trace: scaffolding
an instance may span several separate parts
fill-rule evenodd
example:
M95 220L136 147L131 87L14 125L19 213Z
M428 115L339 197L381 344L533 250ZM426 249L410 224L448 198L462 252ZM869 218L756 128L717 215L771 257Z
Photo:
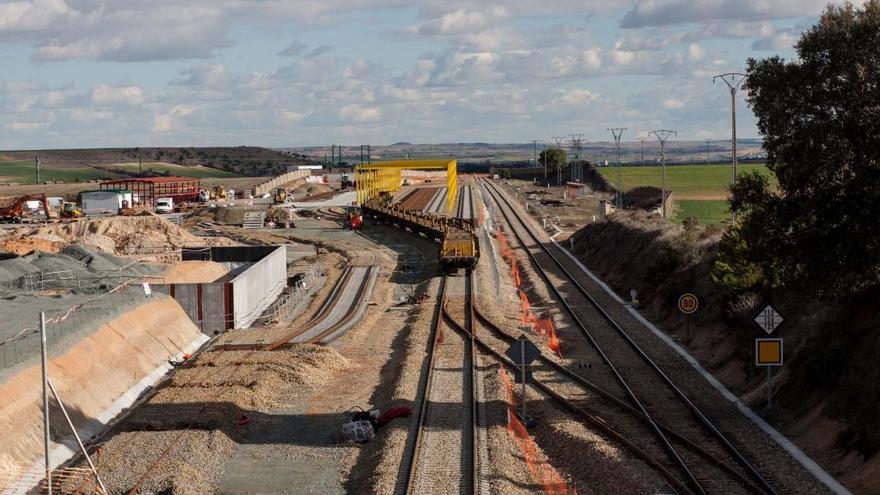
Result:
M432 170L445 169L447 173L447 212L451 213L454 207L457 193L457 161L453 159L439 159L435 160L411 160L380 162L355 166L357 202L360 205L391 195L402 188L402 170Z

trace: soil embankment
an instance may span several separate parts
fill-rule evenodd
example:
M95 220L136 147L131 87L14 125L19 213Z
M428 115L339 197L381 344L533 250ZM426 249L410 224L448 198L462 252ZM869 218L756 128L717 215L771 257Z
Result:
M776 408L762 415L855 493L880 493L880 429L876 425L876 405L880 400L880 372L874 364L880 348L880 337L873 331L880 322L876 291L856 300L834 305L785 292L731 296L723 294L710 278L721 232L715 228L687 228L638 215L619 216L587 226L574 234L574 254L625 299L630 300L630 289L636 289L639 311L690 350L695 357L745 403L756 410L762 410L766 394L765 371L754 366L754 338L767 335L751 321L755 313L768 301L786 318L775 336L785 338L785 365L777 371L774 379ZM676 307L679 295L688 292L698 295L701 307L691 318L689 335L686 320Z
M185 348L201 334L177 303L165 296L155 295L148 302L110 321L59 355L50 357L48 373L78 429L96 418L140 380ZM42 456L42 409L40 364L36 363L24 369L0 384L0 417L11 419L0 423L0 438L4 439L0 448L0 471L12 476L29 467ZM52 439L58 441L69 436L70 432L57 406L50 408Z

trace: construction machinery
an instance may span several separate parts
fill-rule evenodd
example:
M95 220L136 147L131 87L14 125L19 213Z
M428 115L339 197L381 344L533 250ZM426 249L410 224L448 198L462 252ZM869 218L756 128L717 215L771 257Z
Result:
M363 217L360 208L356 207L348 207L346 211L344 224L343 225L345 229L354 230L361 230L363 227Z
M61 207L61 218L79 218L82 216L82 212L77 204L73 202L63 201Z
M48 203L48 200L45 194L39 195L27 195L16 198L14 202L10 206L6 207L0 208L0 221L8 223L20 223L24 220L25 214L25 208L28 201L40 201L47 220L51 219L51 210Z
M227 199L228 195L225 189L222 185L218 185L214 187L214 188L211 194L211 199L219 200L223 200Z

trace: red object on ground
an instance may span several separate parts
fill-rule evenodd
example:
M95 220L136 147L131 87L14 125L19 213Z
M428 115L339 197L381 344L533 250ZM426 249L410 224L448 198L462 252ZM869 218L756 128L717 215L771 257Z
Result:
M388 423L392 420L398 417L408 417L411 413L411 408L404 406L398 406L392 408L388 410L383 414L377 418L377 422L380 426Z
M183 359L186 360L191 358L193 356L189 353L184 353L183 355Z
M238 424L239 426L243 426L249 424L251 421L252 420L248 417L244 415L243 414L239 420L238 419Z

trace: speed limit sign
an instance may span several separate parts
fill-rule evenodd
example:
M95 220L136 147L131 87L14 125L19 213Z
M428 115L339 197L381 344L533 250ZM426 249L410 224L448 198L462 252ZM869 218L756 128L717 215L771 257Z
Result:
M693 314L698 309L699 303L698 298L694 294L686 293L681 295L678 301L678 307L681 312L686 315Z

